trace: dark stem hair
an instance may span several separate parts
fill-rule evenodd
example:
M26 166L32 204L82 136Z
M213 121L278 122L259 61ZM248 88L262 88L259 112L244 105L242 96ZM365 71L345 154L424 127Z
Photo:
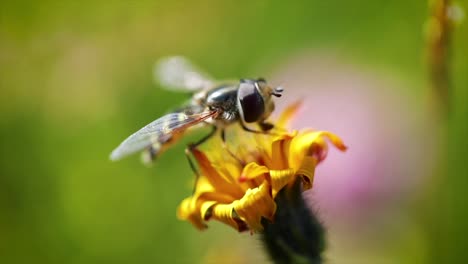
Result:
M307 263L320 264L323 260L321 255L325 248L325 231L319 220L307 206L302 195L302 183L299 176L292 186L284 187L278 194L275 199L277 205L277 209L274 222L263 219L264 232L262 234L262 240L265 248L273 262L278 264L289 263Z

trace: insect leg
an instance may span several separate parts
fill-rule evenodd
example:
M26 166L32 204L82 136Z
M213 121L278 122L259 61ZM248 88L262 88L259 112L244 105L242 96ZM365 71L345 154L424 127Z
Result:
M221 129L221 133L222 145L224 149L228 152L231 157L232 157L237 161L238 161L241 166L245 166L245 163L240 159L232 152L231 151L228 147L226 143L225 130L226 129Z
M188 160L190 166L196 177L192 193L196 192L195 191L196 184L199 178L200 174L193 161L191 157L193 150L197 148L197 147L205 142L215 134L217 130L217 127L213 125L211 131L205 136L198 141L194 143L189 144L186 148L185 150L185 154Z
M262 129L261 131L253 129L250 128L246 126L244 122L240 121L242 122L240 122L243 129L244 130L252 133L263 134L270 134L269 131L274 128L274 125L272 123L264 122L263 121L258 123L261 129Z
M274 124L267 122L263 121L258 123L262 131L267 132L273 129L275 126Z
M205 142L215 134L217 130L217 127L213 125L212 128L212 130L205 136L198 141L194 143L189 144L188 148L189 148L190 152L191 151L197 147Z

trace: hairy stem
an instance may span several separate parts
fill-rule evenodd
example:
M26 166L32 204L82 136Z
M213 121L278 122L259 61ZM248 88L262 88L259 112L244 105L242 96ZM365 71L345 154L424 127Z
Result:
M302 186L301 179L297 179L293 185L280 191L276 197L277 209L274 222L270 222L266 220L263 221L264 231L262 238L265 248L274 263L312 263L317 264L322 263L322 257L321 255L325 248L324 229L314 213L310 211L305 202L302 195Z

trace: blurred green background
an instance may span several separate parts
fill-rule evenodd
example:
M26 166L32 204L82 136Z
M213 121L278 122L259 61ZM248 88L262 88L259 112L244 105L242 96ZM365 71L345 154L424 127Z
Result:
M0 263L217 263L222 256L231 263L257 263L266 260L256 237L237 232L214 222L206 232L199 232L187 223L177 220L175 214L179 202L190 194L192 175L183 155L183 143L166 153L154 167L147 169L134 157L115 163L108 162L108 154L123 138L184 100L187 96L160 89L152 80L152 68L158 57L182 53L218 78L267 76L293 54L308 51L332 50L336 57L345 57L347 62L397 77L410 85L414 105L426 105L427 115L434 116L437 131L426 131L440 147L435 171L426 177L419 198L402 206L407 216L415 221L425 241L410 250L393 247L385 257L370 263L464 263L468 246L467 201L468 178L466 162L467 148L468 29L466 21L454 28L452 45L450 114L446 117L433 109L427 99L430 95L425 55L426 49L423 27L428 15L428 2L424 1L283 1L80 1L69 3L54 1L1 1L0 10ZM366 255L366 246L361 246L359 256Z

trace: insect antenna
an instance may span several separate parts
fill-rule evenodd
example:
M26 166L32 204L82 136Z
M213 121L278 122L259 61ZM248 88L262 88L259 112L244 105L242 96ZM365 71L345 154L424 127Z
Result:
M283 88L279 86L279 87L274 88L273 92L271 93L273 96L280 97L282 96L282 92L285 90Z

